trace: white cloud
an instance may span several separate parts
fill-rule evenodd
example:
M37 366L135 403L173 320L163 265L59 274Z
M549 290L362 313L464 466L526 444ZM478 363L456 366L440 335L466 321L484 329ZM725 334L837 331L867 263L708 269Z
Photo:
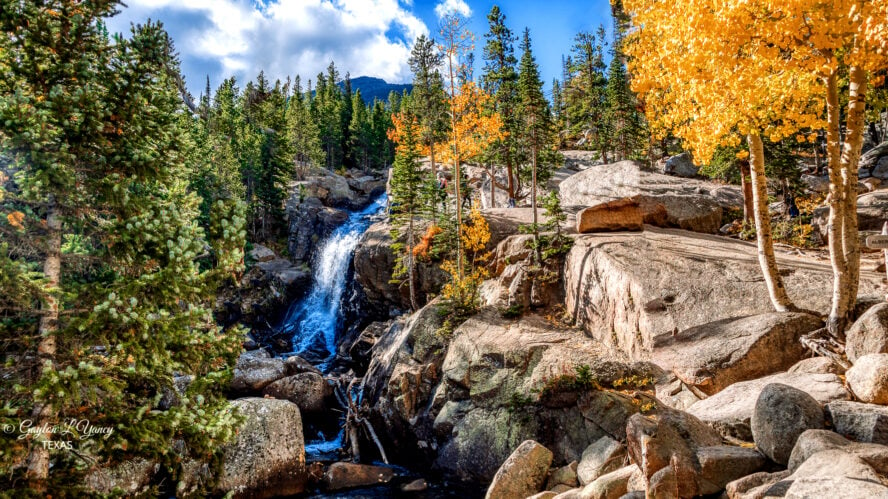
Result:
M241 82L254 78L262 69L270 80L298 75L311 80L333 60L343 74L348 70L354 76L365 75L379 77L391 82L403 82L411 79L407 59L416 37L429 32L422 20L393 0L130 0L121 15L110 23L111 30L126 31L130 22L142 22L149 17L161 20L171 34L182 57L183 67L192 90L202 86L204 74L209 74L216 85L222 79L235 74Z
M467 3L463 0L444 0L436 5L435 10L436 15L440 18L442 18L446 15L452 13L457 13L465 17L470 17L472 12Z

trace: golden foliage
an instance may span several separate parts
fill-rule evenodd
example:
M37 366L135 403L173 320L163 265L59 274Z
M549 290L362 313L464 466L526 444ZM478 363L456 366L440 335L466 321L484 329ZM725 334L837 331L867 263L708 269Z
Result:
M775 141L794 136L801 130L824 128L822 114L826 92L824 78L837 72L839 65L856 65L870 71L884 69L888 64L888 2L856 0L784 0L780 2L757 0L696 1L624 0L623 5L630 14L635 28L629 35L626 46L634 89L644 99L649 120L660 131L670 130L684 139L698 161L707 162L718 145L735 146L751 131Z
M498 113L485 111L490 108L489 103L492 97L472 82L468 82L460 88L460 92L454 96L451 112L454 113L453 133L456 137L456 152L452 139L443 151L443 162L453 162L455 154L460 163L472 160L480 155L493 142L504 139L508 134L504 129L502 119Z
M489 275L487 268L483 264L490 258L490 252L486 251L486 246L490 238L490 232L488 223L481 213L476 203L470 212L469 221L462 226L462 236L463 248L468 257L469 271L460 275L459 269L456 263L450 260L444 262L441 268L451 276L450 280L442 289L441 295L456 308L463 310L472 310L476 307L478 298L478 290L481 284Z
M431 225L422 237L420 242L412 249L414 257L426 258L436 235L440 234L442 230L438 225Z
M18 229L23 229L24 227L22 223L24 219L24 214L19 211L13 211L6 216L7 220L9 224Z

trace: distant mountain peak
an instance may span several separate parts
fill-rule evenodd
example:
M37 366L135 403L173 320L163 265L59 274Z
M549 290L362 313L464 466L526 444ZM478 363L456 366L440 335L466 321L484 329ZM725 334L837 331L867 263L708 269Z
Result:
M365 103L371 103L376 99L386 101L390 92L394 91L401 94L404 90L412 91L412 84L391 84L380 78L367 76L360 76L351 78L352 92L359 90ZM344 81L339 84L341 88L344 88Z

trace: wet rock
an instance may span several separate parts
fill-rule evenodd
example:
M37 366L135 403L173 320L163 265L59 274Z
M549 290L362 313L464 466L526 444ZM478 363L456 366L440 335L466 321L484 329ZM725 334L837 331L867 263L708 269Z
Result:
M869 354L888 353L888 303L879 303L868 309L846 332L846 343L845 350L849 360L853 363L859 358Z
M308 478L305 468L305 457L301 415L298 407L290 401L258 398L245 398L232 401L231 405L245 418L243 425L233 441L223 447L223 466L215 489L222 494L231 492L235 498L261 498L297 494L303 491Z
M567 311L590 336L636 360L648 360L657 345L682 331L716 321L759 314L772 308L766 287L761 284L761 270L754 245L725 238L668 229L647 228L644 232L583 235L577 237L565 263L565 306ZM805 258L781 255L780 264L789 296L805 296L806 307L819 312L828 311L831 301L832 269L824 263ZM861 294L878 290L883 276L865 270L861 275Z
M315 197L309 197L300 201L298 196L294 195L287 201L288 233L288 253L291 259L296 262L310 262L318 243L326 238L337 227L345 222L349 216L346 212L330 207L324 206L322 200Z
M579 485L577 474L578 465L577 461L573 461L567 465L552 470L547 481L546 489L550 490L559 485L565 485L572 489Z
M747 441L753 440L750 422L759 396L766 385L773 383L781 383L803 391L810 395L822 405L835 400L844 400L851 397L843 386L841 378L833 374L781 373L763 378L733 384L722 391L690 406L687 411L704 421L725 436Z
M833 427L838 434L844 435L858 442L865 442L888 445L888 407L851 401L835 401L826 405L826 414Z
M577 215L577 232L581 234L600 232L623 231L643 231L643 221L644 215L637 201L627 198L611 201L583 209Z
M602 475L609 473L623 467L625 461L627 457L627 450L625 445L611 437L605 436L593 443L583 451L582 457L577 469L577 473L580 485L587 485Z
M523 498L539 492L545 482L547 472L552 462L553 453L535 441L529 440L522 443L503 464L497 472L486 494L486 498L490 499L510 497Z
M323 411L327 406L324 400L333 394L331 387L321 375L314 372L305 372L285 377L272 383L265 387L264 394L271 397L288 400L296 404L304 413L318 413Z
M850 389L858 399L867 403L888 404L888 354L881 353L879 354L870 354L859 357L852 367L846 373L846 380Z
M294 355L287 358L284 362L287 377L290 376L302 373L314 373L320 375L322 375L321 371L313 366L311 363L299 356Z
M411 482L404 484L400 487L400 491L409 493L426 491L425 490L429 487L425 479L420 478Z
M262 353L244 352L236 363L231 382L231 390L236 393L247 394L258 394L268 385L284 377L286 372L283 360L276 358L270 358L265 350L257 350Z
M325 487L328 491L336 491L351 488L369 486L387 483L394 477L394 472L391 468L385 467L343 462L338 462L330 465L325 474L323 480Z
M751 420L751 431L757 448L765 455L778 464L786 465L798 437L807 429L823 429L825 424L823 410L819 402L805 392L784 384L774 383L765 386L758 397Z
M271 259L264 259L252 265L242 277L238 286L228 286L221 288L217 297L215 311L219 320L225 324L240 323L264 327L279 320L280 313L294 300L302 296L307 292L311 282L311 275L308 269L294 264L288 260L276 256Z
M672 336L660 337L655 341L652 361L661 367L674 373L681 381L711 395L738 381L744 381L786 370L806 355L806 350L799 340L802 335L822 327L822 322L818 317L799 313L769 313L734 319L726 319L694 327Z

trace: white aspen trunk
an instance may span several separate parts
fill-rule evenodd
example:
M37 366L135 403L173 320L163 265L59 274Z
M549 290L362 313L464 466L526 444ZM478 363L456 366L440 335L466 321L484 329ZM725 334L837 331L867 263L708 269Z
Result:
M781 312L791 311L796 309L789 297L780 275L773 246L767 198L767 180L765 174L763 144L760 136L756 133L748 133L747 138L750 151L750 162L752 178L754 206L754 214L757 238L758 256L771 301L776 311Z
M46 219L48 232L47 245L47 253L44 263L43 272L51 291L46 300L45 310L39 321L39 332L41 339L38 348L38 356L42 361L48 362L51 368L55 359L57 349L56 336L59 325L59 304L55 293L60 281L61 267L61 233L62 223L57 208L53 205L49 209ZM41 490L49 475L50 453L41 441L52 439L52 433L42 433L36 441L32 442L32 448L28 458L27 476L37 489ZM36 419L35 426L52 425L53 407L49 404L38 404L34 407L32 415Z
M845 297L848 320L855 307L860 277L860 254L857 212L857 199L858 167L864 135L865 121L866 93L868 82L866 70L858 66L851 66L849 70L849 101L846 126L847 132L841 159L842 174L845 184L844 229L842 245L846 264L847 281L847 292Z
M837 75L833 74L827 78L827 147L828 169L830 181L828 201L830 209L828 219L828 246L833 274L833 286L832 301L827 326L831 336L838 338L842 336L848 312L847 262L845 256L843 242L844 238L846 217L844 212L847 205L844 200L846 193L844 186L841 163L840 111L839 107Z

